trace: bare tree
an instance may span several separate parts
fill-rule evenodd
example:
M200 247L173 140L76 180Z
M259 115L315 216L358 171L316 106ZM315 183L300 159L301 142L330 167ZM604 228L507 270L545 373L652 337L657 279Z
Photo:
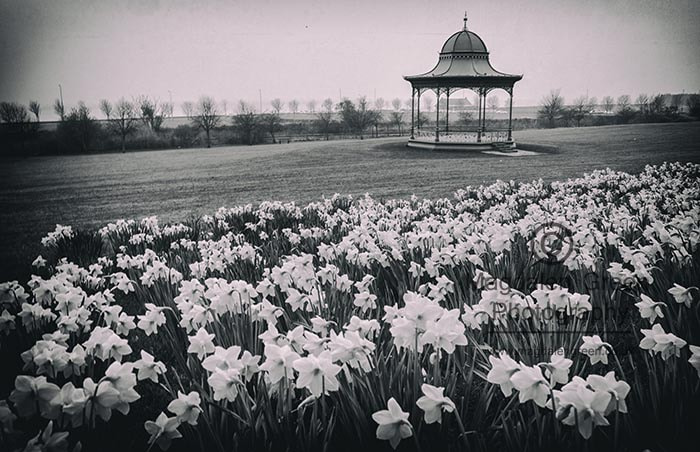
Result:
M700 117L700 94L689 94L686 100L686 105L688 109L689 114L694 117Z
M54 111L59 117L61 121L63 121L65 117L65 107L63 103L60 99L56 99L53 106L54 110Z
M201 129L205 132L206 138L207 148L211 148L211 141L210 134L211 130L218 126L221 123L219 118L215 100L209 96L205 96L200 98L195 108L194 113L191 119L194 127Z
M594 96L595 97L590 97L588 102L589 106L589 110L592 112L596 109L598 105L598 101L596 97Z
M190 101L184 101L181 106L182 110L186 117L191 119L193 117L194 113L194 104Z
M28 136L32 133L38 131L38 123L31 123L27 108L22 104L11 102L0 102L0 122L7 124L2 128L9 132L10 136L16 136L21 142L22 148L24 148L25 142Z
M25 123L29 122L29 117L28 112L25 106L21 104L12 102L0 102L0 121L9 124L18 124Z
M106 100L100 101L100 108L103 113L107 117L110 130L119 135L121 143L121 149L123 153L125 150L126 137L136 130L138 115L134 104L121 97L113 106Z
M590 103L589 99L585 95L580 97L576 98L571 106L571 117L576 123L577 127L580 127L583 119L590 114Z
M223 109L223 115L224 117L227 116L227 102L225 99L221 101L222 111Z
M315 113L316 107L316 100L313 100L313 99L307 102L307 108L309 113Z
M639 94L635 102L641 114L646 114L648 113L649 101L649 97L645 94Z
M614 99L610 96L604 96L602 100L602 104L604 109L606 113L611 113L613 110L615 103Z
M665 106L665 100L664 96L660 94L655 94L651 99L649 103L649 112L653 114L660 114L664 112Z
M326 141L329 139L329 134L333 121L333 103L332 99L328 98L323 101L322 106L322 110L316 115L319 126L320 131L325 134Z
M494 111L499 108L500 104L500 101L498 97L494 95L493 95L489 97L488 96L487 105L492 111Z
M399 111L401 109L401 105L402 105L401 99L397 98L396 98L392 100L392 106L395 111Z
M620 95L617 100L617 112L619 117L623 123L627 123L627 122L634 117L635 113L633 109L632 109L630 97L629 95Z
M539 110L538 111L538 116L542 119L546 120L549 127L554 127L556 119L560 117L564 110L564 99L560 94L560 90L554 90L541 101Z
M279 113L273 111L273 112L261 115L260 121L264 125L271 137L273 144L276 143L275 133L281 129L282 122Z
M284 102L283 102L278 98L274 98L270 103L271 106L274 113L280 114L281 110L284 108Z
M631 105L630 96L628 95L622 95L618 97L617 102L618 112L626 111L627 110L631 109Z
M357 133L362 139L365 130L370 126L374 126L376 128L381 116L376 110L369 109L366 98L362 97L358 99L357 107L352 101L346 99L339 104L339 111L343 125L350 131Z
M383 110L386 104L386 103L384 99L380 97L381 98L377 98L374 103L375 109L379 111Z
M90 110L81 100L77 107L72 109L70 113L66 115L64 119L59 126L58 131L71 146L78 146L84 152L90 149L92 141L99 129L94 118L91 115Z
M159 132L162 126L163 122L169 111L167 104L160 104L157 99L151 99L147 96L144 95L137 97L134 103L137 107L140 113L141 119L149 129L155 132Z
M41 107L38 101L32 100L29 103L29 110L33 113L36 118L36 121L39 122L40 120L40 115Z
M406 109L411 109L413 105L413 100L411 99L407 99L404 103Z
M299 103L296 99L292 99L294 100L289 101L288 105L289 109L292 114L296 114L298 112L299 108Z
M233 117L233 123L239 134L242 141L250 145L255 144L259 126L259 119L253 107L242 100L239 102L239 113Z
M106 99L101 99L99 102L99 108L100 110L104 115L107 120L111 120L112 112L113 108L110 102Z
M426 97L424 98L423 99L423 104L425 108L425 111L429 112L432 111L433 100L432 97Z
M401 130L403 123L403 113L399 111L394 111L390 113L390 119L392 124L397 128L399 135L401 134Z

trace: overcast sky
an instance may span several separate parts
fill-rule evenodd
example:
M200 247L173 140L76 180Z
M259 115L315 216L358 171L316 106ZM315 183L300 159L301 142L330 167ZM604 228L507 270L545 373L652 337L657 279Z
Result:
M272 98L307 100L359 96L409 99L411 87L401 76L428 71L435 63L443 41L461 28L465 8L469 14L469 28L481 36L490 51L492 64L500 71L525 75L515 88L515 105L533 105L555 87L569 100L586 93L599 98L606 95L700 91L700 0L475 0L465 1L443 0L308 0L162 1L0 0L0 100L21 101L40 100L47 115L61 83L67 107L82 99L94 107L101 98L113 99L146 94L178 104L205 94L228 102L229 109L241 98L257 105L261 90L265 109Z

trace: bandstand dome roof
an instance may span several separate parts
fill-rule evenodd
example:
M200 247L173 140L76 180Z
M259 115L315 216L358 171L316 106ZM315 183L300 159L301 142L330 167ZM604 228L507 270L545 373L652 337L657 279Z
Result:
M442 54L453 53L488 53L487 49L482 39L474 32L466 30L462 30L449 37L443 46L440 53Z
M483 40L475 33L467 29L465 16L464 28L450 36L443 45L440 52L438 62L432 70L421 74L403 77L415 87L419 88L424 87L428 88L443 87L447 88L454 87L470 88L475 87L493 88L498 87L504 88L511 87L518 81L522 79L522 75L509 74L498 71L491 64L489 60L489 53Z

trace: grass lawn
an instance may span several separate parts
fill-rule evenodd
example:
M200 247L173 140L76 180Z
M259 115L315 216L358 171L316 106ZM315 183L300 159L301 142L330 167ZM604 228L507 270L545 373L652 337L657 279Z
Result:
M270 200L309 202L335 193L360 195L367 192L378 198L408 197L412 194L429 198L449 196L456 190L467 185L489 184L498 179L524 181L541 178L547 181L567 179L604 167L636 173L646 165L670 161L700 162L700 123L691 123L614 126L569 129L520 131L514 137L522 143L556 146L559 150L526 157L495 156L478 153L450 153L407 149L404 140L390 139L345 141L139 152L76 156L38 157L2 161L3 177L0 181L0 281L26 275L28 263L41 251L39 240L58 223L81 227L94 227L121 218L138 218L155 214L165 220L183 220L189 216L212 212L219 207Z

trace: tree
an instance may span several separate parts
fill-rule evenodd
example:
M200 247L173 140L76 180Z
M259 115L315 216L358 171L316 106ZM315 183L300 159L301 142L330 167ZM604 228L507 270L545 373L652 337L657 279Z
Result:
M613 109L615 104L614 99L610 96L604 96L602 100L602 104L604 109L606 113L611 113Z
M104 115L107 120L111 120L112 111L113 107L109 101L105 99L101 99L99 102L99 106L100 110Z
M649 113L654 114L663 114L665 107L665 100L663 95L659 94L653 96L649 103Z
M459 112L459 122L461 122L466 127L468 127L471 123L473 119L473 115L472 112L464 110L466 111L463 111Z
M313 99L307 102L307 108L310 113L315 113L316 105L316 100L313 100Z
M259 123L258 118L253 107L249 105L244 101L240 101L239 106L239 113L233 117L233 122L234 126L237 130L242 141L250 145L254 144L256 139L257 131L259 127Z
M62 136L69 146L78 146L84 153L90 149L92 141L98 130L98 126L89 109L81 100L76 108L72 108L70 112L59 125L58 133Z
M377 124L379 113L368 108L366 98L362 97L358 100L357 106L351 101L347 99L341 102L338 107L341 117L341 121L347 130L357 133L362 138L365 131L370 125Z
M137 98L134 103L136 104L137 108L140 113L141 119L149 129L155 132L159 132L162 126L164 120L169 110L167 104L159 104L158 99L151 99L147 96L143 95Z
M53 106L55 112L58 117L59 115L60 120L63 121L65 117L65 107L63 103L60 99L56 99Z
M218 113L215 100L213 98L206 96L202 96L195 107L194 114L191 119L193 126L204 131L206 135L207 148L211 147L210 131L220 124L220 117Z
M423 99L423 104L425 108L425 111L430 112L432 109L433 101L432 97L426 97L424 98Z
M279 114L283 108L285 104L278 98L274 98L270 103L272 108L275 113Z
M331 127L333 123L333 103L332 99L328 98L323 101L322 105L322 109L317 115L317 121L320 131L325 134L325 139L328 140Z
M399 135L401 134L401 128L404 122L403 121L403 113L399 111L394 111L390 113L390 119L392 124L397 128Z
M182 103L181 107L183 112L187 118L191 119L193 117L194 113L194 105L191 101L187 101Z
M620 118L623 123L627 123L633 117L635 113L631 106L631 101L629 95L620 95L617 100L617 112Z
M589 104L590 110L591 112L595 111L598 105L598 101L596 97L595 96L590 98L589 99Z
M276 143L275 133L281 129L281 125L282 123L280 115L276 112L273 112L262 115L261 122L265 127L267 131L271 136L273 144Z
M36 118L36 121L39 122L40 120L40 112L41 108L40 103L34 100L29 101L29 110L33 113Z
M375 109L381 112L384 108L386 103L384 99L380 97L381 98L377 98L374 103Z
M31 123L27 108L22 104L11 102L0 102L0 122L5 123L3 128L11 136L16 137L21 140L22 148L28 135L38 130L38 123Z
M576 126L580 127L583 119L590 114L591 108L589 99L585 96L581 96L573 101L573 103L571 106L570 117L576 122Z
M538 113L539 118L545 120L549 127L554 127L557 118L561 116L564 110L564 99L560 94L560 90L554 90L541 101Z
M137 113L134 104L121 97L113 106L108 101L104 99L100 101L100 108L107 118L110 130L119 135L121 143L121 149L124 153L125 147L126 137L136 129L137 121Z
M647 114L649 109L649 97L645 94L639 94L635 102L638 107L639 111L643 114Z
M401 105L402 105L401 99L397 98L396 98L392 100L392 106L395 111L399 111L401 109Z
M688 108L688 112L690 116L696 117L700 117L700 94L689 94L686 100L686 104Z
M0 121L9 124L20 124L29 122L29 117L28 112L24 105L18 103L10 102L0 102Z
M296 114L298 112L299 108L299 103L297 100L293 99L294 100L289 101L288 105L289 109L292 114Z
M487 106L493 111L494 111L499 108L500 104L500 99L496 96L494 95L487 98Z

